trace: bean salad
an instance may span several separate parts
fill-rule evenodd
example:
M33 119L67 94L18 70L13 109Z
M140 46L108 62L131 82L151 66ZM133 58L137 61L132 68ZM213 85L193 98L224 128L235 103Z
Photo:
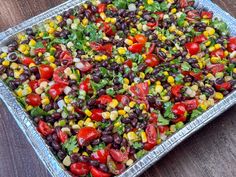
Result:
M7 46L0 49L0 77L14 93L19 102L29 114L38 130L55 156L73 176L107 177L121 174L126 169L167 138L193 120L225 97L235 88L236 70L236 37L231 37L226 23L213 17L213 13L204 9L195 9L193 0L92 0L84 3L38 25L28 29L21 33Z

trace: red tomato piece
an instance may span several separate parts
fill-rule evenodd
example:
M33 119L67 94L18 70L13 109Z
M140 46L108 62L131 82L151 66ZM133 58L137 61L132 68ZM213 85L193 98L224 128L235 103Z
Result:
M188 42L190 43L186 43L185 46L187 50L190 55L195 55L200 52L200 47L198 43L194 42Z
M109 151L106 149L101 149L91 154L91 159L96 160L101 163L106 164L107 162L107 158L109 154Z
M163 20L165 14L162 12L155 12L155 14L157 14L159 18L157 19L159 20Z
M221 72L225 70L225 68L224 64L213 64L209 66L207 66L207 69L211 71L214 75L218 72Z
M207 39L202 33L201 35L194 37L193 42L197 43L201 43L207 40Z
M133 66L132 61L132 60L129 59L125 61L124 64L125 65L126 65L130 68L132 68L132 64Z
M152 67L154 67L158 65L159 63L159 61L156 55L154 54L148 54L147 56L146 54L145 64L146 62L147 66Z
M103 47L103 52L108 55L111 56L112 55L113 45L111 44L105 44Z
M79 88L81 90L83 90L87 93L91 91L92 91L91 84L90 85L90 80L91 79L87 78L85 80L80 83Z
M109 177L112 175L108 173L107 173L97 169L98 168L96 168L92 166L90 170L91 173L93 177Z
M35 89L39 87L39 85L38 81L34 80L30 80L32 81L29 81L29 85L31 89L35 92Z
M140 83L130 87L130 92L134 94L136 96L140 98L145 98L149 92L149 90L148 83L146 82L142 83Z
M158 121L158 117L156 113L152 112L150 118L149 119L149 123L152 124L157 124Z
M100 30L102 30L107 36L111 37L109 36L114 36L116 32L115 26L112 25L106 22L105 22L101 25Z
M58 83L54 83L56 84L52 85L48 92L50 96L54 99L55 99L63 93L65 86L64 84Z
M36 107L41 105L41 99L40 95L34 93L30 93L32 94L27 95L26 99L26 103L32 106Z
M187 100L182 102L185 106L187 111L191 111L197 109L197 108L199 105L199 103L197 99L193 99L191 100Z
M60 142L65 143L68 139L68 135L64 132L60 130L57 132L58 139L59 137Z
M38 48L34 50L35 55L38 55L40 53L45 53L46 52L46 48Z
M147 55L152 54L154 52L156 45L155 43L152 43L150 49L149 47L149 52L148 50Z
M140 34L135 35L134 37L137 42L145 45L146 41L147 43L147 39L144 35Z
M111 102L112 102L112 97L111 97L108 95L104 95L100 96L97 100L97 102L99 102L101 104L105 105Z
M229 52L232 52L236 50L236 37L231 37L230 39L229 37L227 48Z
M151 144L155 144L156 146L157 142L157 130L155 126L153 125L155 124L148 124L146 130L145 131L147 135L147 142Z
M94 128L92 127L84 127L82 128L81 128L77 134L77 139L80 146L85 146L87 145L92 141L100 137L101 134L99 134L101 133Z
M173 123L184 122L187 120L187 117L183 116L180 117L172 120Z
M152 144L147 142L147 143L144 144L144 150L151 151L156 145L157 144Z
M110 155L109 154L107 161L107 165L109 169L109 171L113 174L118 175L125 171L126 167L125 164L121 163L115 163L112 159Z
M92 109L91 112L92 112L91 119L95 121L102 121L103 118L102 115L103 110L101 109Z
M53 69L51 66L45 64L41 64L39 67L39 72L42 80L43 79L47 79L47 80L51 78L53 75L54 70Z
M69 51L63 51L60 55L60 61L67 61L67 65L66 63L67 66L71 64L72 64L73 60L73 57Z
M185 86L181 85L174 85L176 86L172 86L171 91L174 96L179 97L181 94L181 89Z
M188 5L188 0L179 0L180 7L183 8L187 7Z
M190 22L196 22L196 20L200 19L200 15L198 11L196 10L191 10L187 12L187 16L186 19Z
M213 13L208 11L202 11L201 13L201 17L205 19L212 19L213 15Z
M191 70L189 74L197 80L201 80L203 76L202 72L200 72L196 73L192 71Z
M157 27L159 24L157 20L156 22L147 22L147 26L151 28L152 30L156 29L154 28Z
M186 107L184 103L177 102L179 103L175 103L172 108L172 112L177 115L182 116L184 116L185 115L187 110L186 111Z
M229 82L225 82L221 84L217 84L216 83L215 88L220 91L225 90L230 90L232 86Z
M220 57L222 59L225 57L224 52L224 50L222 49L218 49L212 52L211 53L211 57Z
M44 136L47 136L53 133L53 129L45 122L41 120L40 120L38 124L38 127L37 128L40 133Z
M26 66L28 66L32 63L35 64L34 60L32 58L28 57L25 57L21 59L22 64Z
M94 42L92 42L91 41L90 46L92 49L93 50L97 52L102 52L108 55L111 55L112 53L113 45L112 44L108 44L102 45L98 43Z
M87 175L89 173L90 169L90 167L87 163L83 162L76 162L78 163L74 163L70 165L70 170L72 174L80 176Z
M83 72L87 72L91 70L93 66L93 64L92 66L89 62L85 61L80 61L80 62L76 64L76 66L79 70Z
M98 13L100 13L105 12L106 6L106 4L102 3L98 5Z
M158 126L158 129L160 133L166 133L164 132L169 131L169 127L167 126Z
M114 149L110 149L109 151L111 156L116 162L120 162L120 163L128 160L129 151L129 147L126 152L121 152L120 150Z
M133 53L141 53L143 49L144 45L145 44L140 43L136 43L128 47L128 50Z
M66 85L68 85L68 79L65 73L64 74L64 70L68 67L65 66L63 66L58 68L54 71L53 76L53 80L58 83Z

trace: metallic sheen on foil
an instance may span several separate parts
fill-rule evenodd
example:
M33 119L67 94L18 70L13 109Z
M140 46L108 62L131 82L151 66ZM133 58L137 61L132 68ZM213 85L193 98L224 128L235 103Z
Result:
M211 108L193 121L189 123L183 128L170 137L147 154L124 172L118 177L134 177L139 175L160 159L175 147L188 137L197 131L218 116L231 107L236 103L236 91L234 91L224 99ZM16 98L6 85L0 79L0 97L5 104L8 109L23 132L34 149L38 156L46 167L53 177L69 177L71 176L63 167L57 160L51 152L41 136L37 131L32 121L29 116L20 105L17 101ZM76 6L85 1L83 0L70 0L47 11L24 22L1 33L0 34L0 47L7 45L10 40L14 38L16 34L23 31L28 28L33 26L39 24L45 20L51 18L60 13ZM231 16L209 0L194 0L197 2L195 4L196 8L204 8L209 10L213 12L214 16L226 22L229 28L231 36L236 36L236 19Z

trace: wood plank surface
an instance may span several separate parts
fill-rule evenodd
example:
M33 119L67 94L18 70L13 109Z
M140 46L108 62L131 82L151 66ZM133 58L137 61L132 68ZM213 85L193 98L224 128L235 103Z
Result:
M220 116L213 122L208 125L197 133L189 138L143 174L142 177L224 177L236 177L236 114L235 116L236 106L235 106ZM21 131L10 114L6 109L2 102L0 102L0 177L50 177L50 175L44 167L29 144ZM62 0L0 0L0 32L46 10L64 1ZM236 0L213 0L216 3L236 17Z

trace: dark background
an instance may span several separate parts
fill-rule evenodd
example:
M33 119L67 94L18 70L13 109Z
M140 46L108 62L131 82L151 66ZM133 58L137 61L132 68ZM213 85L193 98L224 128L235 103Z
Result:
M194 135L192 136L144 173L142 177L193 177L236 177L236 128L236 115L234 114L236 110L236 106L235 106L220 116L215 121L211 123ZM51 177L38 158L14 120L0 100L0 177ZM0 0L0 32L23 21L63 2L63 0ZM212 0L216 3L236 17L236 0Z

